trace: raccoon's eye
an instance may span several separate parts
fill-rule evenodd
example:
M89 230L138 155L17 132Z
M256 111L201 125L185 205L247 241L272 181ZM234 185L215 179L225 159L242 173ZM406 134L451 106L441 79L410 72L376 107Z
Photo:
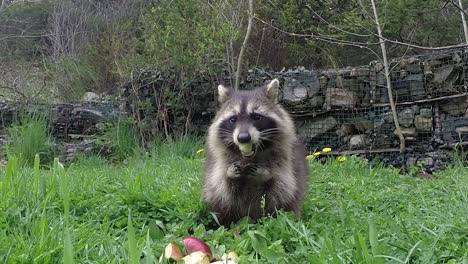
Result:
M258 121L262 119L262 116L259 114L253 114L252 117L255 121Z
M232 117L229 119L230 123L234 123L238 120L237 119L236 117Z

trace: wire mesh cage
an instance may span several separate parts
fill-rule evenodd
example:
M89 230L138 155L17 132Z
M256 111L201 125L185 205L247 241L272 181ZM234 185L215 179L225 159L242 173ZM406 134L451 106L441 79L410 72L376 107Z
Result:
M391 108L383 65L377 60L368 65L341 69L317 70L308 70L302 67L286 71L269 74L270 78L280 78L282 90L281 103L295 116L298 132L306 141L311 151L325 147L330 147L339 152L346 151L374 151L378 152L397 151L400 143ZM396 116L407 147L411 150L458 144L466 144L468 140L468 94L467 90L468 72L468 54L459 50L397 59L390 61L390 78L393 100L396 107Z

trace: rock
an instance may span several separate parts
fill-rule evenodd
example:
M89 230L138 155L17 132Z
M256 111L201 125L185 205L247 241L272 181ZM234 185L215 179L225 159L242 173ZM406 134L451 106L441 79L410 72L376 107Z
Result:
M391 124L395 123L394 122L393 117L393 115L391 111L389 111L385 113L384 116L384 123Z
M434 164L434 159L430 157L424 157L426 158L419 159L418 162L422 162L424 167L432 167Z
M437 68L432 70L433 74L434 74L433 77L432 81L436 83L441 83L445 82L450 75L454 70L454 65L445 65L447 66Z
M468 98L465 98L461 97L463 98L458 98L450 100L443 104L440 104L440 109L441 107L442 111L453 116L459 116L463 114L467 111L468 107Z
M97 149L96 139L86 139L81 141L73 143L66 143L64 146L64 150L61 156L60 160L62 160L68 163L75 161L81 156L85 156L94 153Z
M285 81L283 89L283 100L287 103L291 104L295 104L303 101L307 99L307 88L298 82L293 78L285 78Z
M431 131L433 126L432 122L432 118L422 117L424 116L418 115L416 116L414 121L417 132L418 131L430 132Z
M355 129L354 125L350 124L342 124L340 128L336 130L335 134L336 133L339 137L344 137L350 135L352 135L354 133Z
M363 132L373 129L374 129L374 122L370 120L363 118L356 118L354 121L354 125L357 130Z
M415 115L416 115L420 113L420 107L418 105L414 105L411 107Z
M300 68L294 70L290 70L285 73L283 89L282 88L283 96L283 100L287 103L293 104L304 101L309 97L312 97L317 94L320 90L320 83L317 72L307 70L303 67L298 67Z
M420 111L420 116L428 118L432 117L432 110L429 108L421 108Z
M394 95L398 102L408 101L420 99L424 98L426 94L426 90L424 84L424 76L421 72L421 74L412 74L405 77L399 78L392 81L392 86L394 90Z
M315 107L313 108L318 107L322 107L324 102L324 100L322 96L314 96L311 98L310 99L308 103L308 106Z
M414 118L415 114L413 109L411 108L406 108L398 113L398 117L400 125L404 127L410 127L412 126L414 122Z
M342 107L355 107L357 103L357 97L352 91L344 89L336 88L328 88L326 92L325 99L325 104L327 108L331 108L335 106Z
M302 124L298 126L298 132L301 136L310 138L314 138L319 136L327 132L336 126L338 123L335 118L334 118L330 116L329 117L320 119L315 119L304 121Z
M458 127L455 129L456 133L457 134L459 138L464 138L464 136L468 135L468 126L461 126L463 127Z
M80 107L73 109L72 114L73 115L79 116L79 117L89 123L93 123L95 124L101 122L104 118L104 114L100 111L96 109L92 109L84 107Z
M366 147L369 143L370 141L368 136L366 135L352 135L349 141L349 147L353 149Z
M417 158L415 157L408 157L406 161L406 167L409 168L415 166L417 162Z
M404 127L401 127L401 131L404 137L407 138L415 138L417 135L416 128L412 127L408 128ZM395 129L394 131L394 135L398 135L397 131Z
M81 100L83 102L95 102L100 100L100 96L97 94L93 92L86 92L83 96Z

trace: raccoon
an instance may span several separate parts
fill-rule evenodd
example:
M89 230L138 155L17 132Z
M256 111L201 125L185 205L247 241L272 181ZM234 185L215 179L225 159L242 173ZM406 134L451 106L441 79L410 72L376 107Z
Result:
M293 211L296 215L300 215L308 182L309 170L304 143L297 137L293 121L285 109L278 103L279 81L275 79L266 85L252 90L236 91L222 85L218 85L218 98L221 106L208 130L207 141L207 158L205 162L205 173L202 197L208 204L212 210L218 214L218 219L222 225L228 225L246 216L256 220L266 214L274 214L277 208L287 211Z

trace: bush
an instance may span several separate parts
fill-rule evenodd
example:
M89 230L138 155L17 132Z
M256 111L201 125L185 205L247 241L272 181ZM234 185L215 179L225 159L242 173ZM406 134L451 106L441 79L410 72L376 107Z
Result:
M164 70L171 69L179 70L183 74L194 74L197 72L219 72L225 53L225 44L232 38L236 38L238 34L237 30L231 25L221 18L214 15L217 12L211 6L201 1L193 0L176 0L174 1L160 1L152 7L148 9L142 18L142 38L144 41L144 52L148 59Z
M33 167L34 163L35 155L39 153L42 164L50 164L54 156L54 143L49 131L48 117L38 114L25 114L20 120L18 124L14 125L8 129L8 133L10 142L7 146L7 157L17 157L20 164Z
M0 14L0 60L10 59L15 60L19 58L30 60L35 58L43 52L42 42L43 36L46 30L47 20L49 13L50 6L48 1L31 2L18 2L2 11Z
M96 83L98 76L95 67L84 60L72 57L64 57L54 65L57 82L56 90L60 98L61 99L66 102L78 102L86 91L95 91Z

